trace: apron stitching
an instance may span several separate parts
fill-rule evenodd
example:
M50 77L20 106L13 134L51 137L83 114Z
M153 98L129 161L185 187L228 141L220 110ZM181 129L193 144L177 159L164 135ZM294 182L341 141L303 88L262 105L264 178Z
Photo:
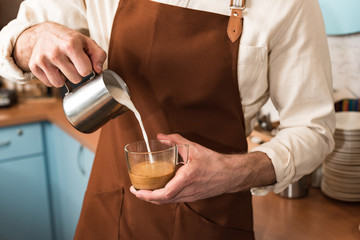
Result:
M232 64L233 72L232 70L233 79L232 77L233 85L233 91L237 107L237 111L239 115L242 120L243 121L238 124L241 124L244 130L244 134L246 131L245 126L245 122L243 110L241 102L241 96L239 88L238 69L238 56L240 48L240 43L241 35L238 40L233 43L230 42L231 45L236 44L235 46L231 46L232 56Z
M120 211L118 221L118 239L120 239L121 227L121 218L123 210L124 197L124 189L122 186L121 190L122 196L120 206Z
M176 203L175 208L174 214L173 215L172 226L171 235L170 233L171 239L174 239L174 233L175 225L175 221L177 213L177 210L179 206L179 203Z

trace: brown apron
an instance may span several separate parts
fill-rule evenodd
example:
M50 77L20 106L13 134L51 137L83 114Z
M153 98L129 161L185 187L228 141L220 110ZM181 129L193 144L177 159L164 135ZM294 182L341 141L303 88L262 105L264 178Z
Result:
M226 32L229 17L221 15L156 3L148 0L121 0L114 21L109 52L109 68L117 72L125 81L129 87L132 100L140 113L149 137L155 139L157 133L178 133L190 140L221 153L243 153L247 151L247 145L244 128L244 121L237 80L237 62L239 39L232 43ZM156 205L137 199L129 190L131 185L127 171L124 150L125 144L143 139L139 125L133 113L129 111L113 120L103 128L95 160L75 238L87 240L94 239L152 239L157 240L180 239L253 239L252 207L250 191L223 195L191 203Z

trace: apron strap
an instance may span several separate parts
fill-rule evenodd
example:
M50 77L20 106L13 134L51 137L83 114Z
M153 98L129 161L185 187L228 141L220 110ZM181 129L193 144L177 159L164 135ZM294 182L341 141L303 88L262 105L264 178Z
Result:
M246 0L230 0L230 8L240 8L244 9L246 6Z
M233 42L237 41L241 35L243 25L242 12L246 7L246 0L231 0L230 3L231 14L229 20L227 28L227 32L229 39Z

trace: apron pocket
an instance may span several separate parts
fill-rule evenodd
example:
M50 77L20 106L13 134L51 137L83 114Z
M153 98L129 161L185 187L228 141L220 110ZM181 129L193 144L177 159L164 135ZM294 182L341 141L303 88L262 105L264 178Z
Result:
M123 200L124 192L124 188L120 188L112 191L102 192L94 192L88 191L86 192L80 218L74 239L84 240L82 239L90 240L92 239L97 240L99 239L114 240L119 238L119 232L120 230L119 225Z
M198 214L185 203L181 203L177 205L174 225L173 238L175 240L184 240L182 239L193 240L203 239L212 240L220 240L224 239L228 240L237 239L254 239L254 233L249 231L244 230L231 228L217 224L208 220L204 218Z

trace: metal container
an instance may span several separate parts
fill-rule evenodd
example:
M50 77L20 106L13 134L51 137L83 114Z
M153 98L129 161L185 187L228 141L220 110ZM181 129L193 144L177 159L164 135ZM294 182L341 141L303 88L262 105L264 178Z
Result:
M280 196L286 198L299 198L307 196L310 185L311 179L311 175L306 175L296 182L291 184L284 190L278 194Z
M106 70L96 76L94 72L90 78L91 79L72 91L69 81L65 83L67 90L63 100L63 106L64 112L68 120L72 125L74 127L81 132L86 133L92 133L100 128L109 121L127 111L127 107L121 104L114 98L113 94L125 91L129 96L129 91L123 79L114 72L110 70Z
M322 176L323 175L322 172L322 163L318 168L317 167L311 175L311 187L315 187L319 188L321 186Z

